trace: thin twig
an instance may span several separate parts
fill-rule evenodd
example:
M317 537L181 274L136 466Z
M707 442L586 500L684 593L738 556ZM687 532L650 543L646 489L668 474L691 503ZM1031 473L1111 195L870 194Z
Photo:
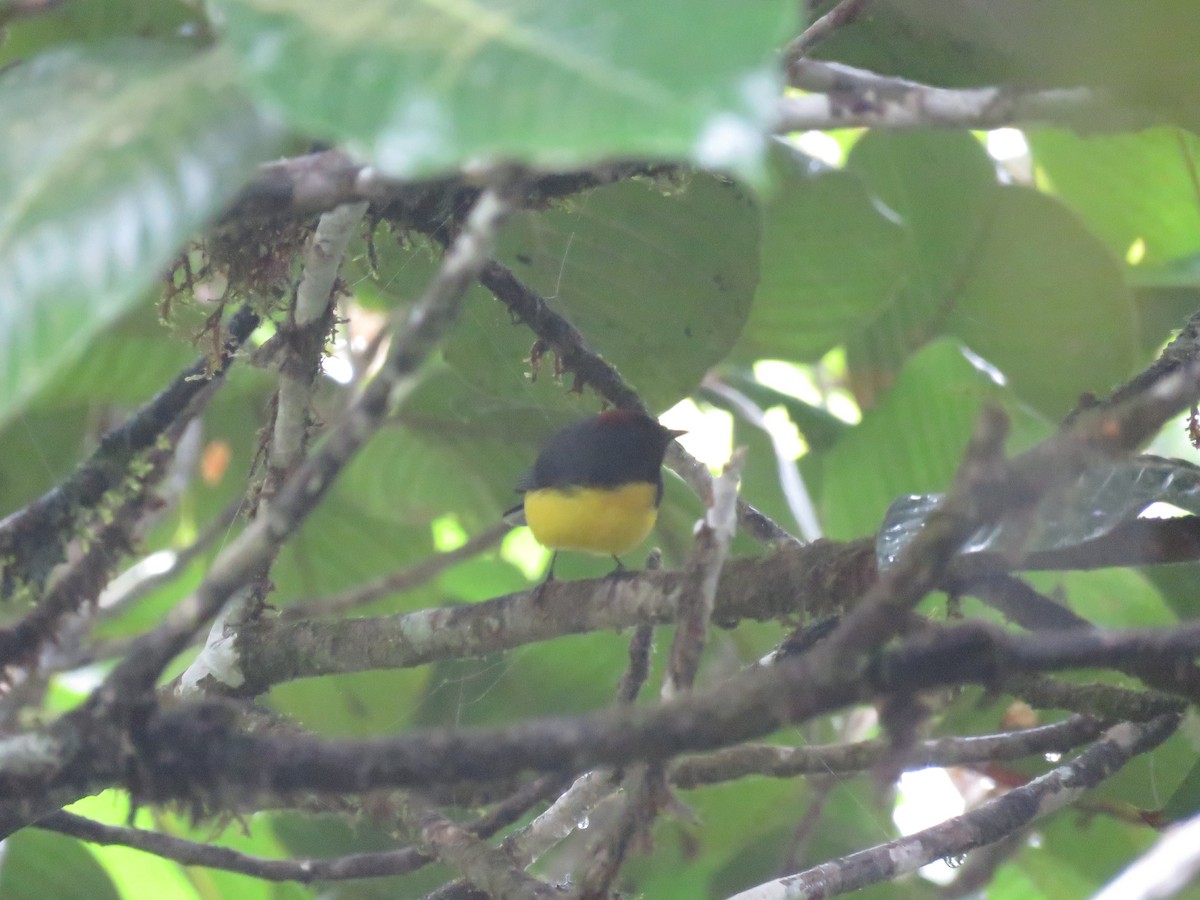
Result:
M798 36L789 43L783 53L785 64L805 56L818 44L846 25L852 24L862 13L871 0L841 0L834 7L811 24Z
M672 766L669 772L671 783L685 789L733 780L752 774L780 778L819 774L847 774L869 771L895 752L887 740L870 740L856 743L821 746L796 746L751 744L728 748L701 756L683 757ZM1049 753L1064 753L1099 736L1104 726L1091 716L1075 715L1057 723L1015 731L970 737L947 737L923 741L905 751L899 763L905 772L935 766L961 766Z
M503 851L492 848L466 830L416 798L409 798L403 813L403 820L409 829L419 834L422 842L434 856L459 872L468 881L491 897L518 900L552 900L557 894L550 886L528 875Z
M939 859L954 857L1004 838L1033 821L1065 807L1112 775L1133 757L1149 751L1168 738L1178 726L1179 716L1164 716L1143 724L1122 723L1110 728L1102 739L1077 756L1074 760L961 816L954 817L936 826L772 882L762 884L738 894L730 900L802 900L831 897L896 877Z
M463 545L452 550L430 556L412 565L332 595L289 604L283 611L281 619L292 620L316 616L337 616L369 604L383 597L408 590L430 581L445 570L494 546L511 530L511 525L501 522L467 540Z
M788 67L789 84L810 93L805 96L786 96L777 101L775 132L782 134L800 131L860 127L894 130L935 127L984 129L1035 124L1048 124L1090 131L1129 131L1163 123L1161 115L1150 109L1129 107L1113 96L1092 88L1062 88L1038 90L1021 90L1004 87L940 88L831 62L795 58Z

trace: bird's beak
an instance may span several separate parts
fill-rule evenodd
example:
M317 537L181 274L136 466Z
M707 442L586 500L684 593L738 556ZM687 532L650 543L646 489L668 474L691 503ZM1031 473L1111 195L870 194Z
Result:
M686 430L672 430L668 429L667 433L672 440L688 433Z

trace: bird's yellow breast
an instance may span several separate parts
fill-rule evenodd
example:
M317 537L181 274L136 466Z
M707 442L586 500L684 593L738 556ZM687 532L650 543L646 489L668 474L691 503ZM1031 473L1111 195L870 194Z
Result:
M651 483L634 482L614 488L550 488L528 491L523 498L526 519L535 537L542 545L555 550L565 549L620 556L642 542L655 524L657 513L657 486Z

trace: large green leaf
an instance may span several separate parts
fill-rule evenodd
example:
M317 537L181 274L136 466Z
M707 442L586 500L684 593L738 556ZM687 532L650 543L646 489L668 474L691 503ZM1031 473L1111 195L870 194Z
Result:
M456 168L472 158L511 158L546 167L574 167L621 155L690 158L708 166L755 166L779 79L771 53L790 29L795 4L778 0L752 0L738 4L735 15L725 0L697 0L684 8L636 0L611 0L602 4L572 0L357 0L351 8L318 0L219 0L229 40L259 91L295 124L325 136L351 141L386 171L406 178Z
M960 274L978 245L982 225L979 219L988 206L996 186L995 169L979 142L966 133L933 134L929 133L895 134L871 132L855 144L847 160L847 169L860 176L871 194L907 227L909 254L906 282L878 317L848 343L849 374L861 405L871 405L874 392L888 383L910 352L939 332L945 307L956 290Z
M137 301L187 235L203 224L240 186L255 164L270 156L276 147L275 129L236 88L229 73L230 61L219 51L192 53L179 45L124 40L102 46L59 50L14 67L0 76L0 420L6 419L85 346L89 338Z
M998 188L987 222L986 236L963 270L963 284L944 326L1004 373L1014 391L1051 416L1058 417L1070 410L1084 391L1106 392L1129 377L1138 359L1137 319L1131 294L1124 285L1118 261L1060 202L1036 191L1017 187Z
M1022 86L1102 86L1139 105L1157 107L1173 112L1190 128L1196 125L1194 97L1200 85L1200 18L1188 0L1055 0L989 0L985 3L965 3L960 0L876 0L868 13L821 45L818 54L866 68L935 84L956 86L1007 83Z
M96 858L78 841L56 833L27 828L5 839L3 863L0 867L0 894L11 900L57 900L63 898L84 896L98 900L116 900L120 895Z
M517 276L579 328L590 347L614 365L654 410L666 408L693 391L708 368L726 356L747 320L758 276L759 209L753 198L737 185L698 173L681 189L669 191L651 184L631 182L595 190L567 208L517 218L499 239L498 256L510 264ZM531 337L527 330L513 327L506 309L489 297L483 304L471 303L447 347L446 360L470 382L488 391L522 399L529 397L522 358L528 355Z
M684 185L636 181L598 188L554 209L517 215L499 238L496 256L581 332L587 345L611 363L654 411L664 410L693 391L707 370L728 355L749 314L758 276L760 210L751 195L738 185L703 173L690 176ZM527 359L535 336L527 328L515 326L506 308L484 289L468 292L459 322L445 347L445 360L477 394L459 390L451 416L465 422L483 413L542 408L576 417L585 411L552 379L553 359L545 359L538 381L529 381ZM375 241L379 262L379 281L361 289L383 294L390 303L403 304L419 296L436 268L433 258L424 247L399 246L379 235Z
M941 338L914 354L893 386L855 428L848 430L823 460L819 510L828 535L836 539L853 539L875 532L889 504L901 494L945 490L956 470L981 405L987 400L1002 403L1016 418L1017 430L1027 436L1040 430L1036 418L1021 410L1008 391L995 384L967 358L958 342Z
M1080 137L1065 131L1039 130L1028 135L1035 162L1048 178L1050 189L1079 211L1088 225L1122 258L1139 238L1144 243L1143 265L1153 265L1200 252L1200 205L1197 198L1196 166L1200 160L1200 139L1176 129L1159 128L1133 134Z
M911 281L892 307L851 344L851 366L860 381L875 368L885 374L896 369L907 353L938 334L953 334L1002 372L1018 395L1043 412L1058 418L1072 407L1083 391L1104 391L1127 378L1139 356L1137 315L1117 258L1059 200L1026 188L998 184L981 147L968 135L870 135L855 146L848 163L911 229Z
M83 43L100 43L120 36L157 37L177 37L185 34L200 37L205 29L202 11L187 0L72 0L68 3L43 4L37 15L17 16L15 20L7 21L13 3L0 3L0 22L4 22L4 32L0 39L0 67L21 59L28 59L55 46Z
M769 357L812 361L842 343L880 310L907 277L906 230L873 200L857 175L836 171L813 172L806 158L787 147L776 145L770 157L774 191L765 203L760 281L750 316L736 352L749 360Z
M845 167L860 176L871 193L909 228L911 253L910 282L920 309L934 311L953 290L962 270L973 254L982 236L984 217L996 186L996 170L981 144L966 132L898 134L870 132L853 146Z

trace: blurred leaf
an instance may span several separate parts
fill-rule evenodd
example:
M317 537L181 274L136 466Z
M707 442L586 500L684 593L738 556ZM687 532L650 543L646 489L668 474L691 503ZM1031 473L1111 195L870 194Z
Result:
M1061 596L1071 609L1097 626L1107 628L1136 628L1167 627L1178 623L1178 619L1150 580L1139 571L1123 568L1109 568L1085 571L1024 573L1023 577L1041 592L1052 597Z
M966 132L942 132L891 133L871 131L855 144L846 161L847 170L860 175L869 193L907 228L910 250L910 277L916 310L930 315L956 290L963 269L970 265L984 231L983 219L989 207L997 185L995 168L979 141Z
M634 181L595 189L545 212L525 212L515 217L500 237L496 257L581 331L588 346L616 367L652 410L664 410L693 391L705 372L728 353L748 317L758 275L759 212L753 197L737 184L699 172L680 184ZM468 293L460 320L445 347L445 361L477 393L472 397L456 397L451 413L469 423L477 412L497 414L513 410L542 408L565 419L589 412L553 378L553 356L545 357L536 382L527 375L533 332L515 325L505 307L487 291L477 287ZM398 306L419 297L437 265L425 245L405 246L378 236L379 280L358 288L380 294Z
M698 172L681 189L634 181L596 189L563 208L518 216L500 237L498 254L522 280L581 331L589 347L616 367L652 410L665 409L693 391L705 372L729 352L748 317L758 276L759 211L753 198L741 186ZM533 338L525 328L514 328L505 307L489 297L486 302L473 301L446 348L446 359L457 372L482 390L523 400L530 396L523 365Z
M408 178L456 169L468 161L508 158L541 168L566 169L620 156L690 158L706 166L756 168L779 79L772 54L793 26L794 4L770 0L742 3L733 17L723 0L699 0L688 5L686 16L670 6L623 0L603 4L478 0L472 3L359 0L350 16L338 6L312 0L220 0L228 39L257 88L295 124L323 136L356 142L367 156L389 173Z
M372 671L291 681L274 686L269 692L268 701L273 708L306 729L323 736L342 738L363 737L397 733L407 726L430 677L429 667L385 671Z
M73 404L53 411L33 410L19 414L0 426L0 445L5 448L4 463L0 470L0 516L6 515L38 496L69 474L85 451L89 428L87 408Z
M1200 139L1177 129L1157 128L1130 134L1079 137L1066 131L1036 130L1027 135L1035 164L1048 176L1050 189L1070 205L1119 258L1124 258L1135 240L1144 241L1145 255L1139 266L1150 266L1200 252L1200 184L1196 183L1196 167L1200 160Z
M805 164L806 157L783 144L773 144L769 159L774 188L764 206L761 277L751 314L734 354L748 360L767 358L814 361L866 324L893 296L907 276L907 235L893 213L880 207L867 192L859 176L843 171L814 172Z
M187 54L178 46L122 40L113 44L56 51L0 73L0 361L0 421L10 416L67 362L77 357L94 334L136 302L189 233L205 222L239 186L255 164L271 155L275 146L274 131L232 85L228 62L219 50Z
M429 554L432 548L432 536L428 527L382 517L367 508L364 502L335 487L334 491L305 521L300 530L284 547L272 572L281 605L300 596L307 599L338 590L403 567Z
M949 484L960 460L981 404L987 399L1001 403L1028 433L1042 427L1011 396L971 363L955 340L944 339L932 342L912 356L895 383L875 408L865 412L861 424L849 430L824 458L818 507L829 538L850 539L874 532L891 502L898 496L925 491L930 485L942 489Z
M90 845L91 851L104 867L122 898L144 896L168 897L180 900L200 900L200 895L189 881L187 869L174 861L130 847L115 845L110 846ZM109 824L150 829L155 827L152 813L144 808L131 820L127 794L110 788L100 794L82 799L68 807L69 811ZM80 894L65 894L64 897L76 897Z
M1191 818L1200 812L1200 759L1189 768L1183 779L1164 805L1162 812L1164 825Z
M77 897L86 897L90 900L118 900L121 896L97 859L77 840L52 832L26 828L5 839L3 860L0 866L0 894L9 900L61 900Z
M183 336L171 333L158 319L157 310L149 297L144 296L129 312L99 333L88 343L86 351L56 371L30 403L30 408L39 409L72 403L115 404L130 409L146 402L204 353Z
M1177 0L1146 0L1134 5L1122 0L991 0L987 3L963 3L956 0L878 0L865 15L821 45L817 54L861 67L939 85L953 86L1013 83L1023 86L1102 86L1113 90L1130 103L1167 109L1191 127L1196 124L1194 105L1189 100L1200 88L1200 57L1194 51L1200 43L1200 21L1190 3Z
M1043 412L1058 418L1070 409L1084 390L1102 391L1125 380L1139 356L1135 309L1116 258L1056 200L1025 188L997 185L981 147L967 134L944 136L871 136L857 143L848 162L909 226L913 234L912 284L898 296L897 303L850 346L858 393L869 401L907 352L939 333L953 334L1004 374L1015 392Z
M19 17L5 25L0 40L0 68L17 60L27 59L56 45L80 43L99 43L119 36L138 37L175 37L198 36L204 24L197 8L185 0L73 0L40 11L35 15Z
M1139 358L1136 314L1117 261L1059 202L1027 188L1007 187L996 190L981 244L961 273L964 283L947 316L945 328L1002 371L1015 393L1055 419L1071 409L1085 390L1102 393L1126 380Z
M1200 576L1200 563L1191 562L1178 564L1146 566L1139 571L1154 584L1166 603L1180 620L1200 619L1200 598L1194 588Z
M1025 552L1065 548L1101 537L1117 526L1134 518L1153 503L1164 502L1200 516L1200 468L1182 460L1143 455L1135 458L1093 467L1066 491L1044 498L1039 505L1031 528L1026 521L1015 527L1002 525L976 533L963 548L963 552L995 551L1006 555L1016 549ZM877 537L877 553L881 568L889 565L921 529L921 523L940 501L941 494L903 496L890 506Z
M946 308L956 299L961 273L978 248L981 211L987 209L996 186L995 168L979 142L967 134L889 134L872 131L856 143L847 159L846 168L862 177L868 192L905 225L909 248L908 279L889 306L859 334L848 342L847 360L851 385L861 407L869 407L889 384L909 353L941 331Z

